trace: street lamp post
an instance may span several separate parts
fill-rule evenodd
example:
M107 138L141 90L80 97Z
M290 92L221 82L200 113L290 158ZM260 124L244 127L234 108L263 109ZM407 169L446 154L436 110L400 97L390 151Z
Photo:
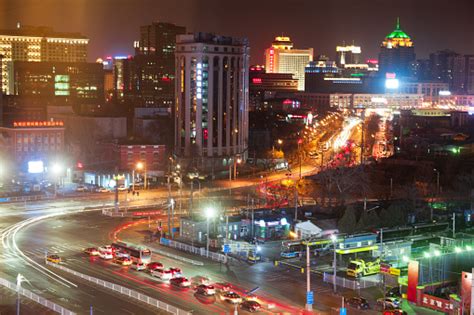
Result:
M16 314L19 315L20 315L20 293L21 283L25 281L29 281L23 276L24 275L18 274L16 280L17 297L17 301Z
M144 189L147 189L147 175L146 164L142 162L138 162L136 166L136 167L138 170L142 170L143 168L144 172Z
M209 255L210 237L209 239L210 233L210 220L215 214L215 209L211 207L210 207L208 208L207 208L205 213L207 226L206 245L206 257L210 256Z
M333 290L335 294L337 290L336 280L337 270L337 260L336 251L337 237L335 234L331 234L331 239L333 243Z
M310 253L309 240L306 245L306 268L307 288L307 297L306 310L311 311L312 311L312 304L309 304L308 297L310 295L311 289L310 269Z
M440 191L440 173L437 169L433 169L434 173L435 171L437 175L436 180L436 185L437 189L436 190L436 194L439 195Z
M57 195L57 189L60 173L62 170L62 168L60 164L57 163L53 164L52 169L52 170L54 178L54 197L58 196Z

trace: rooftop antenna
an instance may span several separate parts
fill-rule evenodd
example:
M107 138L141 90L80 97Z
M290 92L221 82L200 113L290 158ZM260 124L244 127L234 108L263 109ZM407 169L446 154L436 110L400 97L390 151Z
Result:
M396 29L400 29L400 19L398 16L397 19Z

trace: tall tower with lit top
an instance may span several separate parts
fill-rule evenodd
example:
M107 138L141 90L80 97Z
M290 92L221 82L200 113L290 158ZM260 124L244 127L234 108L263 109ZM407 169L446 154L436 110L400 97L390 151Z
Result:
M380 68L379 73L384 76L387 73L395 73L399 77L407 77L411 76L411 64L416 58L413 41L412 41L410 36L403 31L400 26L400 20L398 17L395 30L386 36L382 43L379 58L379 66Z
M282 36L277 36L273 42L271 47L265 50L265 68L268 73L292 73L294 79L298 79L298 90L304 90L305 68L311 60L313 62L313 48L303 49L295 49L290 37Z

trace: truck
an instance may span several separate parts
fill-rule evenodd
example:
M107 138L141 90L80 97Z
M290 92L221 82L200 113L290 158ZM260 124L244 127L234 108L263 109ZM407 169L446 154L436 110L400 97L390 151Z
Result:
M357 278L370 275L379 273L380 271L380 259L377 259L373 261L367 262L365 260L361 259L356 259L351 261L350 262L346 271L347 276L353 277Z

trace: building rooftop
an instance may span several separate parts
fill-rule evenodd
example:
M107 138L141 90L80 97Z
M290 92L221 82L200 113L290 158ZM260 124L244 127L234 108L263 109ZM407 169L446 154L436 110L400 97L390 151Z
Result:
M73 32L60 32L54 31L51 27L39 26L19 25L14 29L4 29L0 30L0 35L19 36L41 37L62 38L85 39L89 39L81 33Z
M248 40L245 38L236 38L234 37L217 35L213 33L197 32L198 33L182 35L178 35L176 39L177 44L196 43L201 43L213 45L220 45L235 46L248 45Z
M390 33L386 38L389 39L399 38L402 39L411 39L400 27L400 20L401 19L397 18L397 22L395 30Z

